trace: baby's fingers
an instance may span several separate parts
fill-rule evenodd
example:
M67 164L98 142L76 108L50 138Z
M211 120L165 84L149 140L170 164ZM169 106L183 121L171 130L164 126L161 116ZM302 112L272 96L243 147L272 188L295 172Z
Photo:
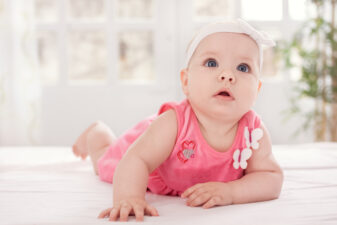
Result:
M120 221L126 221L128 220L128 216L129 216L132 210L132 208L129 204L125 204L121 206L120 211Z
M209 199L203 206L203 208L207 209L212 207L218 205L218 203L219 203L221 199L218 197L213 197Z
M117 221L117 219L119 215L120 211L120 207L119 206L117 207L113 207L110 212L109 219L111 221Z
M104 210L98 215L98 218L104 218L109 216L110 212L112 209L113 208L109 208Z
M198 184L194 185L183 192L181 195L182 198L187 198L192 194L199 188L200 188L202 184Z
M159 216L158 211L153 206L147 205L145 209L145 214L151 216Z
M136 221L143 221L144 219L144 207L140 206L141 205L137 205L133 207L133 209L136 219Z

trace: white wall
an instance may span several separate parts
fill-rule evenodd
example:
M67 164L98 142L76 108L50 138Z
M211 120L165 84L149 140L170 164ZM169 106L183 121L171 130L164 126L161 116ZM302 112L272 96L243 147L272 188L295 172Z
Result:
M298 129L302 127L303 118L301 118L297 115L295 115L288 120L286 120L285 111L290 109L291 105L289 100L293 94L294 90L289 81L285 79L281 81L264 81L256 103L254 107L256 111L261 117L266 126L270 133L272 140L273 144L291 144L308 142L312 142L313 140L312 130L308 130L308 132L302 132L296 135Z
M119 135L132 126L141 120L157 112L161 104L166 101L176 100L176 92L175 88L168 89L165 94L159 94L157 89L152 92L143 92L135 90L131 91L127 90L122 91L116 95L115 92L108 87L79 87L77 88L56 88L54 89L50 88L44 89L44 96L48 96L48 98L43 97L42 106L43 110L42 115L42 145L71 145L82 131L94 121L100 120L109 125L116 135ZM65 101L60 101L60 99L65 99Z

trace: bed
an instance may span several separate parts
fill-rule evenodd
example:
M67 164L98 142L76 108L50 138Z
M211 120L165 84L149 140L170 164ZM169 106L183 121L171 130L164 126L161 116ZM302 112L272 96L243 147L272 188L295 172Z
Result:
M89 160L81 161L73 155L69 147L0 147L0 224L112 224L106 219L96 219L98 213L103 209L111 206L112 196L112 185L100 181L98 177L94 174ZM313 143L309 144L273 146L275 156L284 170L285 180L282 193L279 199L272 201L212 208L207 210L200 208L185 207L184 200L178 197L162 196L146 193L146 199L159 210L160 217L145 217L145 224L224 224L229 225L260 224L316 224L337 224L337 143ZM129 218L130 224L135 223L135 218Z

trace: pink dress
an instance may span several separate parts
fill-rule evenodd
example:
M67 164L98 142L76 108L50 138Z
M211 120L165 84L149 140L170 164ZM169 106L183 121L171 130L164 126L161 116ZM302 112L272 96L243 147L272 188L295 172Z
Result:
M247 147L247 141L244 134L245 129L251 131L260 126L260 119L253 111L249 111L240 119L235 139L231 147L225 152L219 152L210 147L203 137L196 117L188 101L185 100L180 103L173 103L171 102L163 104L160 109L158 115L166 111L170 109L174 109L177 117L178 129L176 143L170 156L156 169L150 174L148 182L148 189L154 193L166 195L180 195L188 188L198 183L208 182L212 181L227 182L241 178L245 171L239 166L233 166L235 163L234 151L241 152ZM107 151L98 161L98 168L100 179L107 182L112 182L115 169L117 164L129 147L145 130L157 116L155 115L144 120L139 123L120 137Z

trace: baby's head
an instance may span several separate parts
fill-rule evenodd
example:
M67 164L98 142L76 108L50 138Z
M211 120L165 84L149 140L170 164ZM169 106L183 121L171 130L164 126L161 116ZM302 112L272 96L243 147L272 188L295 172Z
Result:
M263 60L262 49L262 45L273 46L275 43L264 34L256 30L242 20L238 20L234 22L217 23L208 25L201 30L192 41L188 48L187 52L185 68L181 72L181 79L183 91L197 114L207 114L219 118L230 118L237 119L250 110L256 99L260 84L259 75Z

